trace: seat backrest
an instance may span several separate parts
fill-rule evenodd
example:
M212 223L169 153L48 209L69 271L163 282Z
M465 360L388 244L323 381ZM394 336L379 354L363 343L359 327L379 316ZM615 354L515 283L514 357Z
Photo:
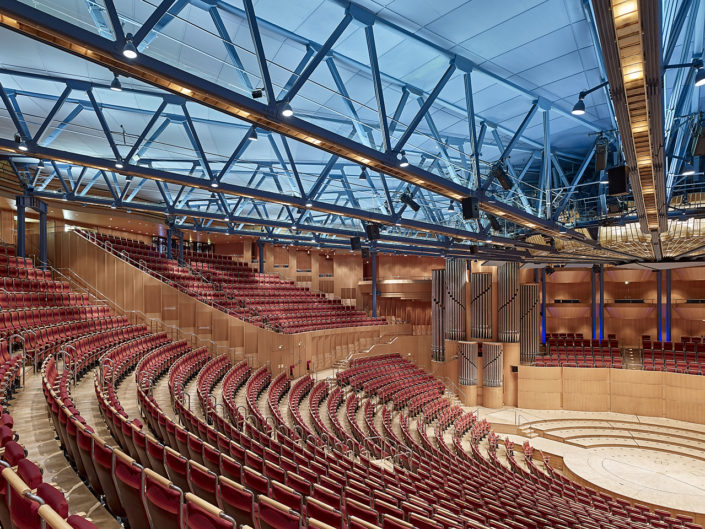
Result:
M225 477L221 476L218 482L218 497L223 510L230 516L240 525L245 524L255 527L255 499L253 493L241 485Z
M308 517L313 518L338 529L343 529L343 517L340 511L324 503L309 497L306 501L306 510Z
M290 509L284 505L263 495L258 496L260 529L300 529L302 525L301 517L298 513Z
M182 519L182 514L183 492L174 484L162 476L149 469L144 469L144 496L146 507L152 527L181 527Z
M236 525L234 520L223 511L214 506L209 504L200 498L188 492L185 498L185 528L190 529L235 529Z

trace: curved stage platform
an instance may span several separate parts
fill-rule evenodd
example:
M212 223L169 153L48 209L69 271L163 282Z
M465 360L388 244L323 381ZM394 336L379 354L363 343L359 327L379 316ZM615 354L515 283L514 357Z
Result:
M520 444L527 440L537 449L550 456L552 464L565 475L587 486L655 507L692 513L701 521L705 516L705 426L668 419L611 413L541 410L506 408L498 410L478 408L479 416L491 422L499 435Z

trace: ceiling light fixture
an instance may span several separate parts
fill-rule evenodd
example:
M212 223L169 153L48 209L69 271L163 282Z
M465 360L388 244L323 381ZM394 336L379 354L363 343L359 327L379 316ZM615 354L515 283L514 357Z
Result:
M122 52L125 57L132 60L137 58L138 54L137 50L133 42L133 35L129 32L126 37Z
M248 137L249 140L252 141L256 141L258 140L258 136L257 131L255 127L254 128L253 126L252 131Z
M573 108L571 112L572 114L578 116L586 114L586 107L584 101L585 97L591 93L604 87L608 85L608 82L604 82L584 91L579 92L579 98Z
M401 194L400 199L401 202L411 208L415 212L419 211L420 207L419 203L414 200L410 192L408 190Z
M367 180L369 175L368 176L367 168L363 167L360 174L359 179L362 180Z
M454 201L451 200L447 209L448 212L453 212L455 208L454 207Z
M121 83L117 75L115 75L110 85L110 89L113 91L120 92L122 91L122 88Z
M213 188L217 188L219 187L219 183L216 181L212 181L210 185Z
M401 151L397 156L398 162L399 167L404 168L408 167L409 166L409 162L405 154L405 151Z
M695 175L696 172L694 166L689 162L685 162L682 169L681 174L681 175L686 176L691 176Z
M18 149L23 152L27 152L29 149L27 144L23 137L18 133L16 133L14 137L16 143L18 143Z
M288 102L285 102L281 107L281 115L284 117L292 117L294 114L293 110L291 106Z
M115 168L119 169L123 169L124 167L124 166L121 159L119 157L114 164Z

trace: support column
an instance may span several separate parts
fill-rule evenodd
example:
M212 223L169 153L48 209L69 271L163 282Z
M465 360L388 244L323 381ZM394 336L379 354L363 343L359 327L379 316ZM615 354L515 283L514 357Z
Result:
M48 265L47 254L47 208L45 202L40 204L44 207L40 207L39 216L39 251L40 255L39 257L40 263L43 269L46 270Z
M178 239L178 262L180 266L184 266L184 235L182 231L175 231Z
M595 269L594 267L590 269L590 287L591 291L590 298L590 328L592 332L590 337L594 340L598 339L597 338L597 307L595 301Z
M671 341L671 307L672 309L671 300L671 270L667 268L666 272L666 341Z
M657 290L657 341L662 341L662 277L661 270L656 270Z
M257 240L258 255L258 259L259 273L264 273L264 242L260 239Z
M166 247L167 259L170 260L172 259L172 239L173 233L171 228L169 227L166 232Z
M546 344L546 276L545 269L541 269L541 286L542 290L541 297L541 333L542 343Z
M600 328L599 335L600 340L604 340L604 313L605 315L604 306L604 265L600 263L600 274L599 279L600 283L599 300L599 324Z
M377 317L377 253L376 248L371 248L370 254L372 267L371 289L372 299L372 317Z
M16 253L18 257L25 257L25 201L23 196L16 197L17 215L17 232Z

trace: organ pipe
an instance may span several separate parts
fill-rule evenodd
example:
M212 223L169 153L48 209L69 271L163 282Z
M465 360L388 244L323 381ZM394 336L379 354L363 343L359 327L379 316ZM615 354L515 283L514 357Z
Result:
M436 270L432 270L432 359L435 361L444 361L445 357L445 344L444 339L445 335L444 326L445 283L445 270L440 269Z
M467 275L467 260L463 259L446 260L445 277L445 339L450 340L462 340L466 338L465 312L465 287Z
M519 298L519 262L508 262L498 267L498 338L500 342L505 342L514 343L519 342L520 321Z
M472 273L471 278L471 338L476 339L492 339L492 273Z
M520 286L520 304L521 308L520 323L520 357L522 364L532 364L536 361L536 356L539 350L540 336L540 293L538 284L525 284Z
M503 347L501 343L493 343L485 342L483 345L483 384L487 387L501 387L503 383Z
M478 371L477 367L478 355L478 342L464 342L459 342L458 349L460 361L460 366L459 381L460 385L476 385L478 381Z

